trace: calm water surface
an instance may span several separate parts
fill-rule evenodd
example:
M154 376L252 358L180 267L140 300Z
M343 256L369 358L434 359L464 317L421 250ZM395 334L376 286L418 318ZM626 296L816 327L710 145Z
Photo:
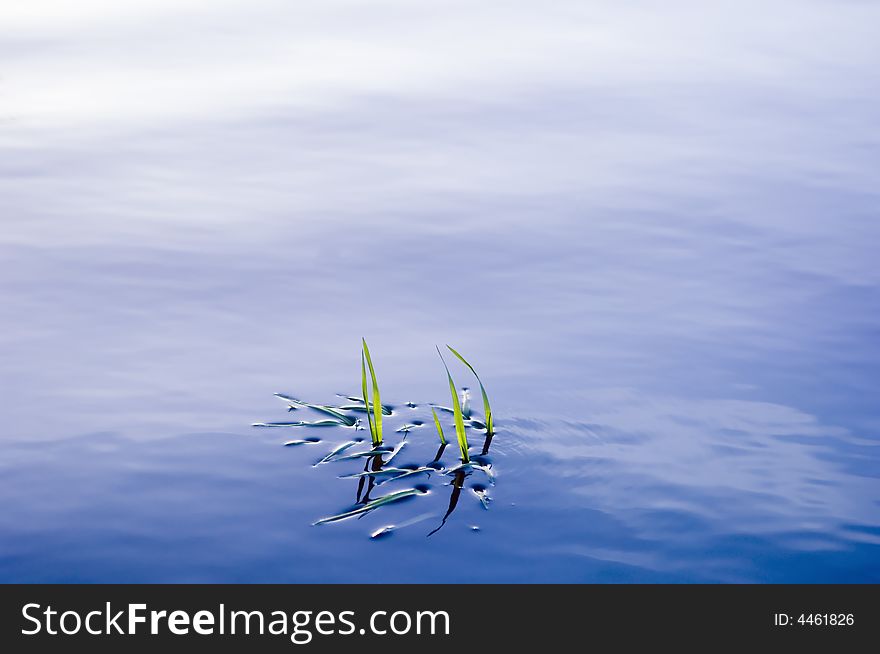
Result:
M133 3L129 14L96 0L69 20L0 9L0 382L0 581L462 582L880 582L880 207L876 25L880 9L869 3L699 4L562 3L537 18L526 3L444 4L429 10L391 1L368 8L358 3ZM423 475L378 487L392 491L427 482L430 492L348 521L312 526L356 501L358 462L313 466L329 449L354 435L349 429L253 429L254 421L298 419L271 395L280 390L318 403L360 391L360 337L370 341L384 400L396 406L385 427L391 433L432 401L449 405L448 386L433 345L451 343L473 362L487 386L497 418L487 512L467 478L454 513L434 535L454 490L451 477ZM395 463L421 465L437 451L435 433L413 429ZM284 440L314 435L321 444L282 448ZM402 527L381 540L369 534L391 523ZM457 365L456 381L475 385Z

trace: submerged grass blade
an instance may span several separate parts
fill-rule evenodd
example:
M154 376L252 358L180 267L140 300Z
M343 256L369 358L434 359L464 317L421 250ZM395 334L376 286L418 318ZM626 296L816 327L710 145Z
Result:
M298 406L306 406L307 404L291 396L281 393L276 392L274 395L288 403L292 408L296 408Z
M461 460L467 464L470 460L468 450L468 444L463 419L462 411L454 381L438 347L437 350L443 363L447 373L450 390L453 402L453 409L455 426L457 438L461 454Z
M488 433L494 433L492 413L488 397L481 380L472 365L458 352L453 348L447 344L447 348L463 363L467 366L474 375L478 382L480 387L484 408L485 421Z
M424 491L417 489L409 489L398 491L375 499L360 507L337 515L321 519L312 524L316 525L320 525L356 516L370 512L384 505L388 504L416 495L424 494Z
M319 465L331 461L332 459L356 444L358 441L349 441L342 444L335 448L319 461L314 465Z
M395 531L418 523L430 518L435 517L435 513L425 513L395 525L387 525L380 528L371 533L370 536L373 539L377 539L391 534Z
M377 436L377 444L382 443L382 416L383 412L377 380L369 349L365 340L362 338L363 351L370 372L372 384L372 399L370 403ZM366 390L364 390L364 399L367 400ZM380 407L378 411L376 407Z
M341 413L332 407L321 405L308 405L313 409L331 416L337 419L338 421L346 426L354 426L356 419Z
M446 445L447 442L444 434L442 426L437 415L436 411L432 406L432 413L434 421L438 434L441 444Z
M312 404L282 393L273 394L288 403L291 408L306 407L331 416L346 426L351 426L355 424L355 419L340 412L337 408L324 405Z
M407 471L397 476L378 480L376 484L378 486L391 481L396 481L412 475L424 473L430 476L431 473L436 472L434 469L424 466L413 469L403 469Z
M398 476L412 472L412 470L407 468L383 468L379 470L373 470L341 475L337 478L344 479L354 479L364 477L387 477Z
M371 478L376 480L376 486L381 485L387 482L394 481L413 475L423 473L430 474L437 471L431 468L422 466L417 468L385 468L375 471L367 471L351 474L339 476L340 479L348 479Z
M263 422L253 423L252 426L257 427L314 427L339 426L343 424L337 420L331 420L308 421L280 422Z

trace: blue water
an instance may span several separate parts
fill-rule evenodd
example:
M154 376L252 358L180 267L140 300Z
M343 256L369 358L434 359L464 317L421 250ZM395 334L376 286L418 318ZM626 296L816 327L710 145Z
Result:
M876 26L880 9L869 3L677 4L562 3L537 17L528 3L438 4L415 11L404 4L307 3L145 4L124 12L95 0L74 20L0 9L0 91L5 97L0 130L0 581L470 582L880 582L880 205ZM433 346L451 343L474 363L490 394L497 421L488 511L471 490L480 473L467 478L456 510L434 535L454 490L447 475L390 482L388 491L427 483L431 492L348 521L311 525L355 503L357 462L313 466L332 446L364 433L341 428L273 430L250 427L256 421L299 419L271 394L280 390L320 404L360 390L360 337L369 339L384 399L396 407L386 426L393 445L410 411L404 402L449 404L447 379ZM398 462L421 465L436 452L436 436L428 427L412 430ZM322 443L283 448L284 440L314 435ZM415 519L383 539L370 539L372 531ZM450 365L458 383L476 386L460 365Z

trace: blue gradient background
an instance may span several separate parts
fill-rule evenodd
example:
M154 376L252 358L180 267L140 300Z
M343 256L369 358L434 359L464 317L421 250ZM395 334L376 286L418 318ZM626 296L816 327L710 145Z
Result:
M880 272L878 80L880 6L867 2L485 2L105 2L62 3L45 0L0 10L0 581L561 581L880 582ZM314 528L309 523L352 502L351 487L313 463L316 450L278 447L285 435L251 429L253 420L285 419L271 392L286 391L323 403L359 387L359 337L368 337L387 401L444 401L448 390L433 345L451 342L475 363L492 396L500 431L493 447L499 476L489 513L471 497L430 540L419 523L378 542L366 535L377 527L446 505L439 494L357 520Z

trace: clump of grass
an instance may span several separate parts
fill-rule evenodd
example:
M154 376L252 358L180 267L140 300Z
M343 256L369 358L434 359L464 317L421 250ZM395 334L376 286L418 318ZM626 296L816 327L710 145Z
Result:
M432 412L434 423L436 427L441 444L445 446L447 443L443 430L442 426L436 413L436 411L432 406Z
M378 446L382 444L382 418L383 412L377 380L374 368L366 341L362 338L362 387L363 399L366 410L372 442L374 446ZM367 365L369 368L372 384L372 401L368 395L366 372Z
M463 420L463 416L461 406L455 384L438 346L437 350L446 370L453 403L453 408L454 420L457 438L461 454L462 463L469 463L470 459L468 450L469 448Z
M484 387L478 375L473 367L462 355L449 345L447 347L459 360L467 366L474 375L478 382L480 387L484 408L484 414L487 434L493 434L494 432L493 417L488 397Z

